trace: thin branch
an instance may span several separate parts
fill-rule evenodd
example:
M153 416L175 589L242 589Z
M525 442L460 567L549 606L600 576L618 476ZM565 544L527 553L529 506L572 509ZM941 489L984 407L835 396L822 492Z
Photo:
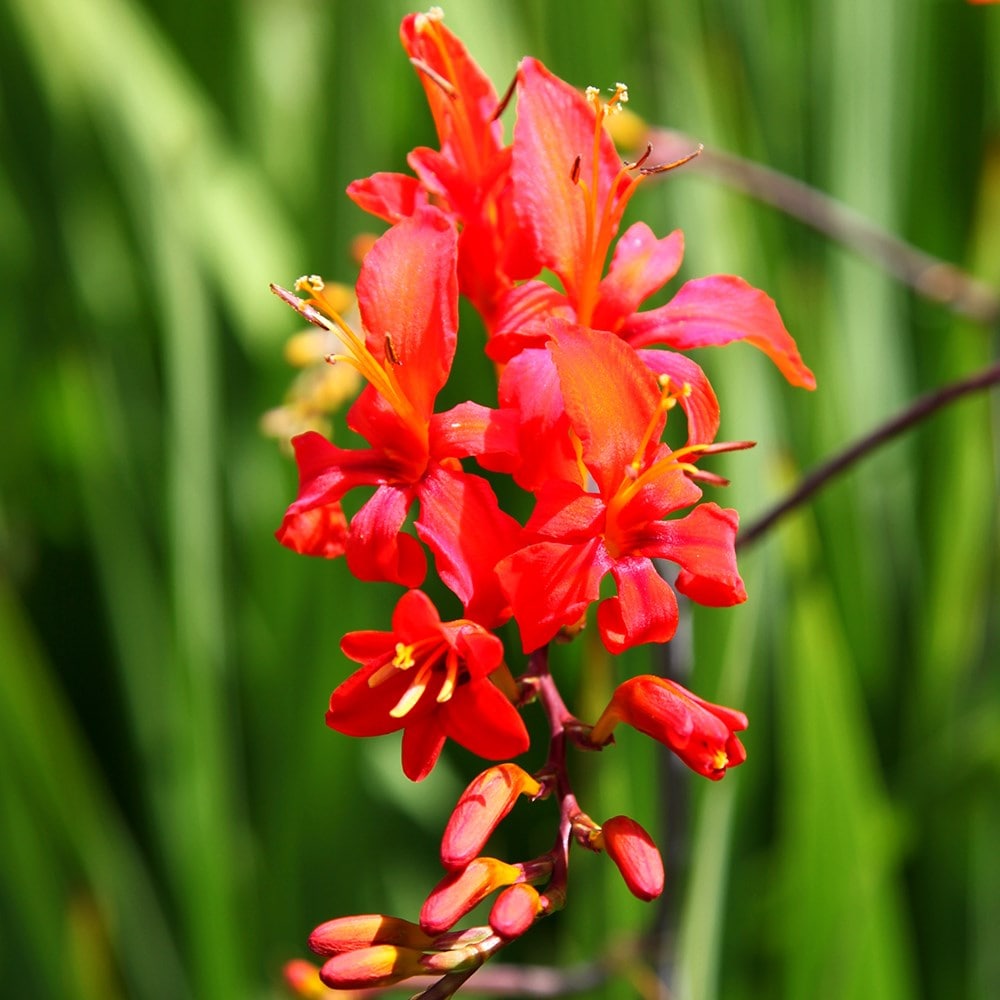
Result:
M824 193L790 176L752 161L718 150L706 149L686 171L703 173L776 208L873 261L926 298L948 306L952 311L984 325L992 326L1000 322L1000 296L996 289L950 263L914 247L878 226L858 212ZM696 141L685 134L669 129L652 129L645 137L653 144L655 157L669 159L679 150L692 148Z
M964 396L1000 383L1000 361L979 372L922 396L894 417L855 442L804 477L790 494L738 536L737 545L741 549L755 542L768 531L786 514L804 502L839 474L886 442L914 426L938 410Z

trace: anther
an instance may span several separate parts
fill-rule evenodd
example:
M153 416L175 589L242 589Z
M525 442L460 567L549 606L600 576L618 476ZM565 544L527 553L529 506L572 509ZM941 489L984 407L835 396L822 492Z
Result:
M579 181L581 169L582 159L581 155L577 155L570 173L571 180L573 184L577 184Z
M640 170L641 175L653 175L668 172L686 164L699 156L704 151L704 145L699 143L697 149L683 157L674 161L664 164L660 164L649 167L645 167Z
M411 57L410 62L416 68L418 72L422 73L438 86L450 100L457 100L459 94L454 85L423 60L418 57Z
M402 364L402 362L395 349L390 334L386 333L384 338L385 354L388 361L392 364L398 366Z
M495 122L499 119L509 105L515 91L517 80L516 75L511 81L493 113L490 120Z

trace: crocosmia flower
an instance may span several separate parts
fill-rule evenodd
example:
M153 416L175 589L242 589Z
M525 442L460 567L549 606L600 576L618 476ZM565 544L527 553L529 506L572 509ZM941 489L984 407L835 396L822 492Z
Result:
M419 538L433 551L441 578L462 599L467 614L488 627L510 616L492 567L510 550L519 525L500 509L487 480L464 471L459 459L473 454L496 469L517 449L516 417L468 401L442 413L434 413L434 403L452 368L457 332L456 234L454 228L439 211L426 207L388 230L366 254L356 289L364 336L354 332L304 278L298 285L311 296L305 301L279 288L276 292L310 321L337 334L345 348L331 360L355 366L369 384L348 413L348 425L368 441L369 449L341 449L313 431L293 439L300 480L298 496L288 509L277 535L282 543L300 552L330 556L345 554L352 573L361 580L385 580L413 587L423 582L427 564L419 542L401 529L414 500L421 505L414 525ZM366 485L376 490L345 528L339 501L351 490Z
M488 677L498 669L504 670L502 641L476 623L468 620L442 622L434 605L422 591L406 592L395 608L391 632L359 631L346 634L340 646L347 657L365 665L333 691L326 719L328 726L348 736L378 736L403 729L402 762L404 772L413 781L422 780L432 769L448 737L474 753L492 761L516 756L528 750L529 738L520 714Z
M683 234L678 230L659 240L644 222L634 223L612 248L628 203L644 178L678 165L623 164L603 123L627 98L627 89L620 83L606 102L593 87L583 94L551 73L537 59L523 59L517 77L518 109L511 166L515 208L532 245L532 256L559 277L562 290L531 280L511 290L500 304L490 354L501 361L545 337L544 318L558 315L588 327L616 333L637 348L657 344L681 350L745 340L765 352L791 383L813 389L816 381L802 359L771 298L738 277L719 275L689 281L666 306L640 313L639 306L677 274L683 257Z
M624 722L669 747L692 770L713 780L721 779L729 768L741 764L746 758L746 750L735 733L747 729L747 717L742 712L707 702L670 679L643 674L619 685L609 705L591 731L591 739L596 743L604 743L619 722Z
M735 563L736 513L711 503L698 504L702 492L690 476L699 474L691 462L700 454L741 445L696 445L674 451L659 441L673 394L669 382L661 386L636 352L620 339L563 323L549 348L554 359L565 408L580 454L574 479L551 480L538 489L536 507L525 528L523 544L496 567L520 628L525 651L536 649L579 620L599 594L601 580L610 572L617 586L617 595L601 601L596 621L605 647L614 654L642 642L665 642L672 637L677 625L677 599L652 562L661 557L681 566L676 588L697 602L718 607L740 603L747 597Z

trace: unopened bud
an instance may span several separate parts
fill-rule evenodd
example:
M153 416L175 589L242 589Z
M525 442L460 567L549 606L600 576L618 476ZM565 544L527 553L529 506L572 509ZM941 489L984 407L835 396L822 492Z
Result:
M320 976L325 984L333 989L343 990L352 989L367 989L389 986L425 971L421 963L423 952L386 944L381 944L334 955L321 967Z
M634 820L626 816L618 816L605 821L598 843L602 843L608 855L618 868L630 892L641 900L649 901L659 896L663 892L665 877L663 863L660 853L648 833Z
M328 989L321 981L318 968L308 961L296 959L286 963L283 969L283 977L288 987L298 996L310 1000L321 1000L329 995Z
M741 712L707 702L670 680L650 675L641 675L625 682L617 688L611 701L591 731L590 740L597 745L606 742L615 726L622 721L664 744L681 758L684 763L698 773L713 780L721 779L728 768L742 763L746 758L746 751L734 732L746 730L748 718Z
M335 955L376 945L387 944L420 950L430 946L431 938L417 925L403 919L379 914L364 914L335 918L320 925L310 934L309 949L320 955Z
M508 887L499 894L490 912L489 921L490 925L498 935L508 940L519 937L529 929L543 909L542 899L538 891L532 886L525 883L520 883Z
M466 971L477 968L487 960L502 942L494 935L490 935L481 943L423 955L421 962L424 970L434 974Z
M535 796L541 791L541 784L515 763L506 763L489 768L474 779L461 796L449 820L442 839L441 860L445 867L451 869L463 868L478 855L499 823L508 815L520 795Z
M522 878L521 868L492 858L481 857L473 860L464 869L449 873L435 888L427 898L420 912L420 926L430 934L446 931L497 888L514 883Z

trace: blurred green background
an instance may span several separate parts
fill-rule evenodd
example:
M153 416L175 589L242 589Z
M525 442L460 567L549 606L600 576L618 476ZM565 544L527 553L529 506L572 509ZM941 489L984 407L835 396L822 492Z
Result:
M419 788L400 776L396 739L350 742L322 724L328 693L350 669L337 649L343 631L386 627L396 588L353 585L343 568L284 552L271 536L295 490L294 464L257 426L291 381L281 345L298 324L266 289L308 271L353 282L350 238L375 226L342 196L350 179L404 166L407 149L434 139L419 85L396 40L403 3L307 0L11 0L0 7L0 424L0 994L13 997L161 1000L283 997L279 969L323 918L378 909L412 917L439 874L435 848L452 801L478 764L459 749ZM663 966L681 999L1000 997L1000 730L997 394L965 400L853 469L740 558L751 601L741 608L695 615L692 686L703 696L747 709L749 761L718 786L689 777L690 809L674 804ZM447 21L504 90L521 55L534 54L575 85L627 83L639 114L817 185L891 231L996 285L1000 278L1000 9L947 0L772 0L553 4L529 0L448 4ZM688 235L684 276L734 272L772 293L821 386L814 396L791 388L748 346L700 354L723 402L723 436L761 442L724 464L735 483L720 499L752 521L814 464L924 392L990 362L997 334L916 297L882 269L690 169L645 187L633 210L662 234L679 225ZM509 961L577 963L608 947L619 960L612 978L586 996L656 996L624 951L654 912L628 896L606 859L577 855L568 909L509 950ZM661 763L637 734L622 734L614 751L573 763L583 805L598 820L629 811L664 842ZM545 850L552 835L552 804L519 807L496 847L512 860ZM488 398L487 370L471 338L465 397ZM581 665L565 650L557 663L571 691ZM650 670L650 652L639 651L624 668ZM607 688L613 664L589 664Z

